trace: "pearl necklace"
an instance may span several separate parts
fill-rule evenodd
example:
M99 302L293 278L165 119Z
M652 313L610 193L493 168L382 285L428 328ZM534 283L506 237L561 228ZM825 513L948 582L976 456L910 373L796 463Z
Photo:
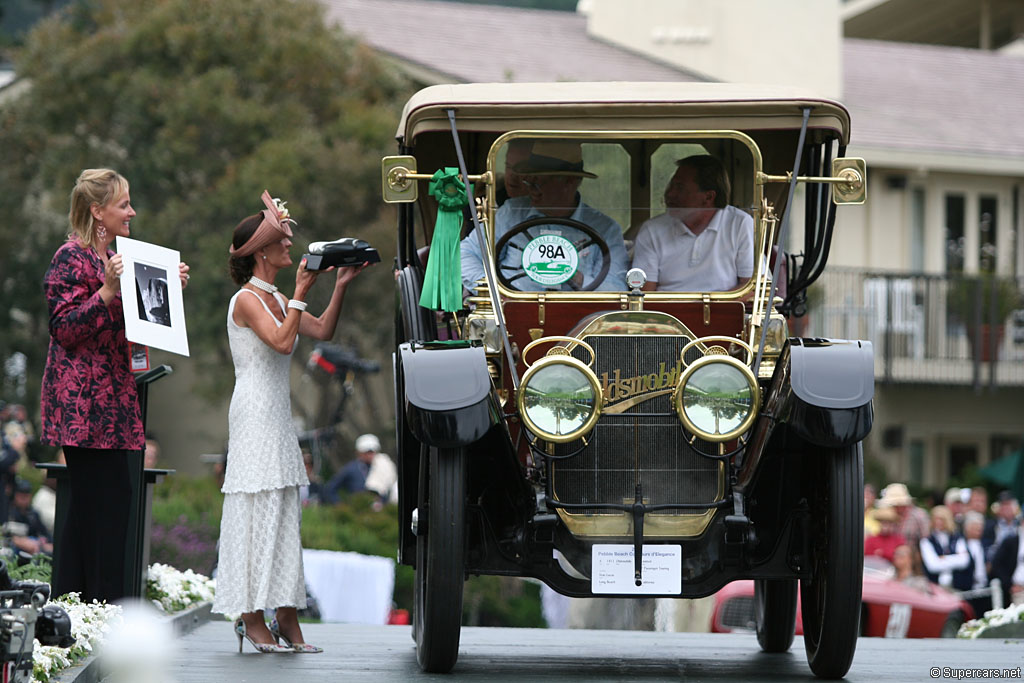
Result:
M266 282L259 278L252 276L248 282L248 283L259 289L271 294L275 294L279 289L275 286Z

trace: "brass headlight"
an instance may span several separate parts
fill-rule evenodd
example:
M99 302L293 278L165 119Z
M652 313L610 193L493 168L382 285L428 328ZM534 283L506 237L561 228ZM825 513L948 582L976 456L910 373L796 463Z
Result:
M688 430L700 438L711 442L722 442L734 439L749 429L758 412L760 396L756 380L751 370L740 361L727 355L713 354L694 361L684 372L673 396L673 400L678 416Z
M603 398L597 377L587 365L573 357L566 355L554 355L544 357L531 366L522 378L517 399L517 404L521 418L528 429L540 438L550 442L563 443L578 439L590 432L599 417Z

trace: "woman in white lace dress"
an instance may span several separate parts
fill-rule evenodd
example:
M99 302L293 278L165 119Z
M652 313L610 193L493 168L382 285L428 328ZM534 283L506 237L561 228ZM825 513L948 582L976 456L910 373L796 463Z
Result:
M213 612L242 616L234 623L240 651L244 637L260 652L321 652L320 648L305 644L295 611L306 606L301 550L299 487L308 482L292 420L289 387L289 365L298 334L328 341L334 335L347 285L365 266L337 269L332 299L320 317L305 312L305 297L319 274L306 270L304 261L298 266L293 300L289 300L272 284L279 270L292 265L290 220L282 205L264 191L265 210L244 220L235 228L229 263L232 279L242 287L229 303L227 322L229 343L235 368L236 382L229 410L229 438L219 550L216 597ZM263 616L265 609L276 609L276 617L268 629Z

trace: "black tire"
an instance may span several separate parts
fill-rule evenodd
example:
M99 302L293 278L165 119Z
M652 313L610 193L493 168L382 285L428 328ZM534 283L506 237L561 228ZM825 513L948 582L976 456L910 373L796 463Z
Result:
M429 463L421 462L421 494L418 507L419 523L417 538L417 557L414 590L414 624L417 657L420 667L427 673L447 673L452 669L458 657L463 600L465 541L465 501L466 481L465 452L461 449L431 449L424 449Z
M943 638L955 638L961 626L965 622L964 613L958 610L953 612L949 615L942 628L940 635Z
M806 654L811 669L817 677L832 679L842 678L851 666L858 638L861 607L863 572L863 466L862 447L859 443L852 446L808 454L815 478L810 483L811 511L811 578L801 580L802 616Z
M758 642L763 652L778 653L789 651L794 639L797 601L797 579L775 580L757 579L755 583L754 599L755 621Z

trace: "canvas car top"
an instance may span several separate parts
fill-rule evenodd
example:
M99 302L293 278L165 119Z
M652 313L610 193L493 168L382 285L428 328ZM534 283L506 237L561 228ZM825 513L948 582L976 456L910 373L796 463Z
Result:
M829 129L838 132L842 144L848 144L850 128L849 114L843 105L831 100L811 95L801 89L756 84L633 82L569 82L565 83L492 83L435 85L420 90L406 102L396 133L398 141L409 144L422 132L449 129L447 110L455 106L459 130L500 132L516 129L632 130L675 129L789 130L801 128L802 108L812 106L809 129Z

